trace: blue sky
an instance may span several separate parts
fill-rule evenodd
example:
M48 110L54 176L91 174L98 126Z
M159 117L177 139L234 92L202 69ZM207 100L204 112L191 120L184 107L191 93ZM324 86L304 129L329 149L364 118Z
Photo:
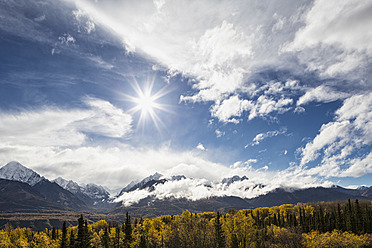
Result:
M184 174L189 177L213 182L232 175L246 175L254 183L261 183L272 187L306 187L318 185L371 185L372 159L372 84L371 80L372 36L372 1L279 1L139 1L8 1L0 2L0 164L16 160L51 179L61 176L82 183L95 182L115 189L156 172L166 175Z

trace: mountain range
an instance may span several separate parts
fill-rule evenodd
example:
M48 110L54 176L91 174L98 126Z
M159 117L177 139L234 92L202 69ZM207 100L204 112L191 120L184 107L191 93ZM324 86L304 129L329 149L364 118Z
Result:
M166 214L178 214L187 209L193 212L218 211L225 212L231 208L238 209L262 207L269 207L284 204L295 204L299 202L310 202L355 199L372 199L372 187L361 187L357 189L348 189L337 186L327 187L317 187L302 189L277 188L252 198L225 194L233 189L237 189L245 191L252 190L252 186L247 186L250 182L247 177L238 175L228 178L224 178L221 182L211 183L205 180L198 180L179 175L165 177L158 172L138 182L132 182L124 187L118 195L113 196L102 186L94 184L79 184L71 180L67 180L59 177L51 181L17 162L11 162L0 168L0 213L7 213L60 210L87 211L114 214L121 214L128 211L134 216L142 216L149 217ZM266 185L253 185L255 189L264 191ZM191 191L196 194L190 194L185 186L194 185ZM205 192L214 191L220 190L211 195L204 196Z

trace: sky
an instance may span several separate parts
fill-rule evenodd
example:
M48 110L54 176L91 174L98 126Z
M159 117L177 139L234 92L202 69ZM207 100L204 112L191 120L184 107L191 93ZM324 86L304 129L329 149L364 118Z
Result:
M96 183L118 190L134 180L139 180L157 172L165 176L185 175L188 179L167 188L165 196L182 188L203 188L195 198L220 194L221 188L212 192L202 186L234 175L247 176L251 188L259 184L266 185L268 190L278 187L299 188L338 185L349 187L371 185L372 169L372 1L268 1L262 0L222 1L140 0L136 1L100 0L58 0L52 1L30 0L2 0L0 7L0 166L12 161L17 161L50 179L61 177L81 183ZM252 189L249 196L261 193Z

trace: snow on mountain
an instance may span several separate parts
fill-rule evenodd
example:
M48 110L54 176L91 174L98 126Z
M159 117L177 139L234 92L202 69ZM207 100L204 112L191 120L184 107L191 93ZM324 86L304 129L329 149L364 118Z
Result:
M248 180L249 179L245 176L241 177L237 175L233 175L235 176L229 178L225 178L222 180L222 184L227 184L228 186L235 182L240 181Z
M0 169L0 178L10 180L17 181L29 184L29 185L33 186L41 181L46 178L41 176L37 173L31 169L30 169L15 161L12 161L7 164L1 168Z
M71 180L67 180L61 177L59 177L55 179L51 182L55 182L56 183L63 188L71 192L72 193L76 194L80 192L81 192L81 187L75 182Z
M122 202L126 207L148 197L160 199L171 198L185 198L191 200L197 200L205 198L227 196L238 196L244 198L250 198L255 196L258 194L262 194L265 189L261 188L255 188L256 185L245 176L234 176L229 178L225 178L221 181L213 182L200 178L188 178L182 175L167 177L163 177L160 173L156 173L135 184L133 182L124 188L118 196L114 200L114 202Z
M107 199L110 197L110 193L103 187L102 186L91 183L84 185L80 185L77 183L71 180L67 180L62 178L63 177L59 177L55 179L52 181L58 184L58 185L74 194L84 194L91 198L91 199L98 200Z
M83 193L84 193L93 199L106 199L110 197L110 193L103 187L102 186L90 183L91 184L83 185L82 188Z
M163 175L159 173L156 172L156 173L145 178L139 182L135 182L133 181L130 183L120 191L119 195L121 195L124 193L132 191L138 189L142 188L145 185L149 182L155 180L159 180Z

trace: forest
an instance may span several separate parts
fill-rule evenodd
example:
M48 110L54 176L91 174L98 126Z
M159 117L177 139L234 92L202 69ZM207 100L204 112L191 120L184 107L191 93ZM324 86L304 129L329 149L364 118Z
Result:
M152 218L132 218L128 212L122 223L108 222L104 220L92 223L81 215L76 226L67 226L65 222L61 229L54 228L41 231L34 231L29 228L15 228L7 224L4 229L0 230L0 247L60 247L64 248L109 247L122 247L126 248L143 247L177 247L181 248L192 247L231 247L235 248L254 247L372 247L372 201L349 200L345 202L322 202L311 204L298 203L297 205L287 204L275 207L239 210L230 209L225 213L214 212L192 213L186 210L180 215L169 215Z

